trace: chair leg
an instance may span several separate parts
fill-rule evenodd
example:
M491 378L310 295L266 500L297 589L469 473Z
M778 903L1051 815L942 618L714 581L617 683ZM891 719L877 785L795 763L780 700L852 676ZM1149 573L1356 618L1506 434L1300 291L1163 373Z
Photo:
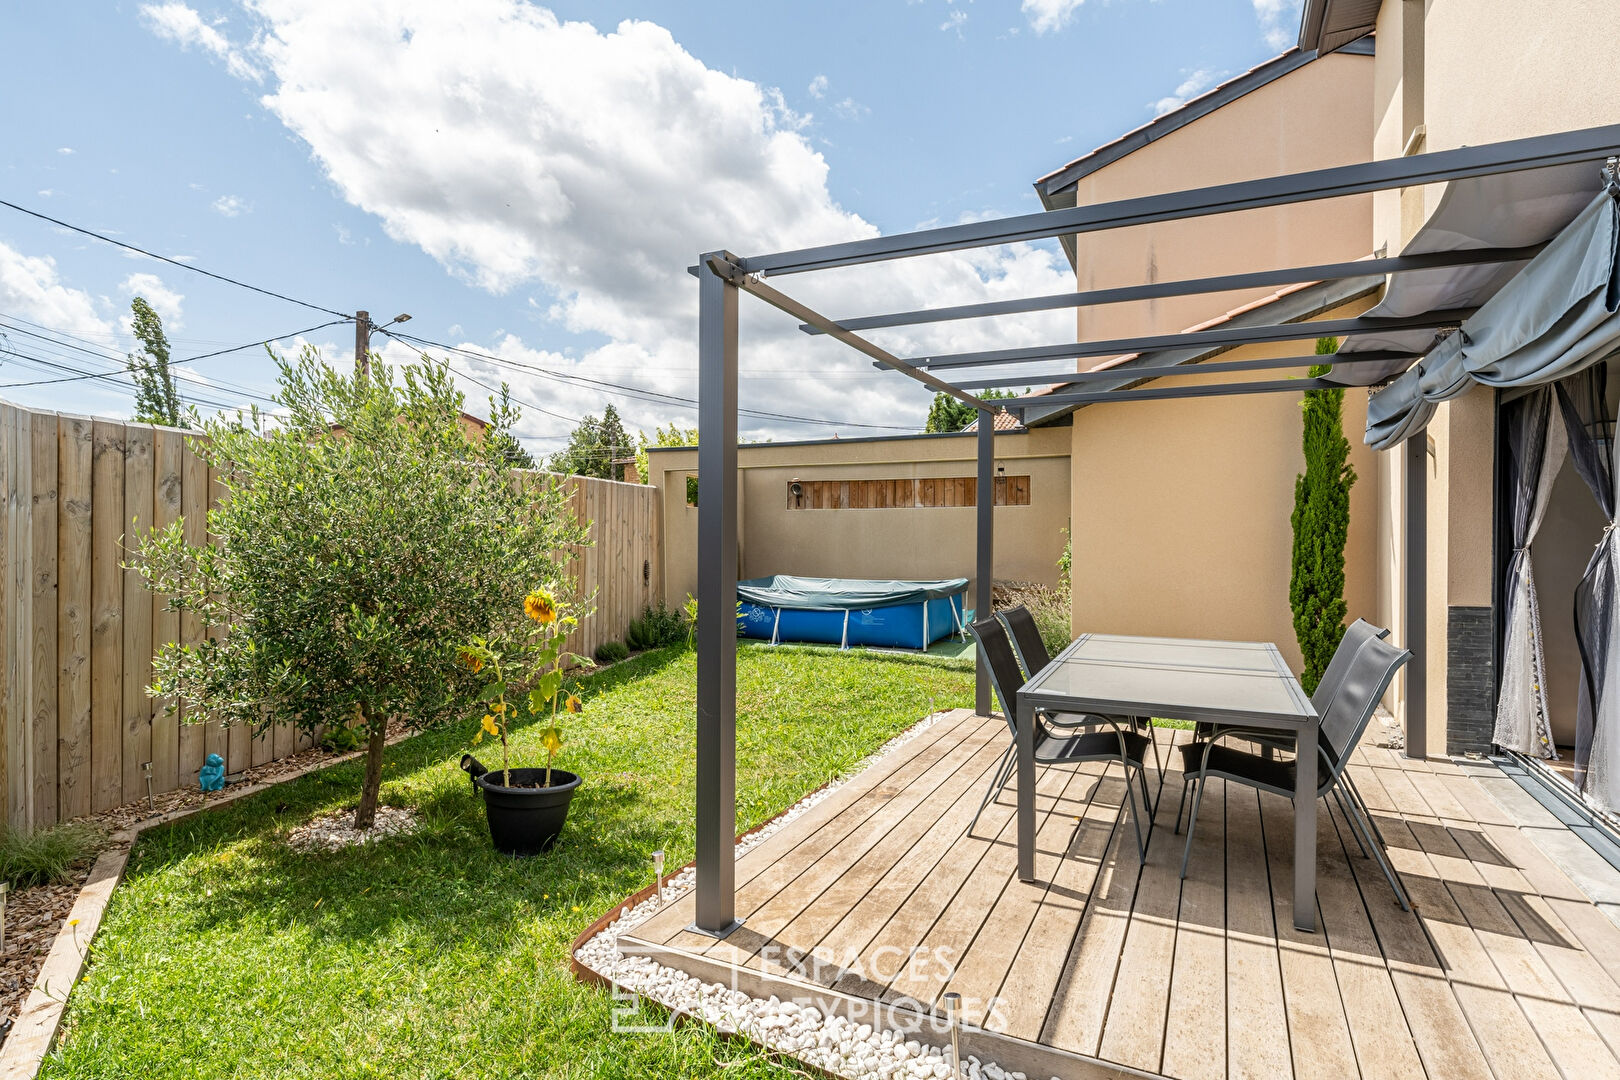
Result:
M1387 842L1373 817L1351 775L1350 771L1347 767L1341 774L1346 782L1348 793L1360 812L1365 824L1369 827L1378 844L1387 847Z
M1152 746L1156 769L1162 782L1164 771L1160 750L1155 736L1151 717L1142 719Z
M1351 799L1352 811L1368 837L1372 851L1372 855L1395 894L1397 900L1403 911L1412 911L1410 901L1381 843L1371 842L1372 836L1366 822L1360 821L1360 812L1354 808L1354 799Z
M1203 781L1204 777L1200 775L1197 789L1194 795L1192 811L1188 823L1187 839L1185 843L1180 875L1183 880L1186 876L1195 829L1204 787Z
M1137 777L1141 787L1143 798L1143 805L1147 808L1150 830L1152 821L1156 814L1156 802L1150 794L1144 763L1136 768Z
M1174 831L1179 836L1181 820L1185 811L1189 786L1196 786L1196 777L1184 774L1181 794L1178 806L1177 816Z
M998 763L996 774L988 788L966 832L971 836L982 813L992 799L1001 791L1009 777L1009 766L1013 763L1016 744L1012 744L1004 753Z
M1341 813L1351 825L1352 831L1363 858L1370 858L1368 848L1363 836L1361 825L1353 816L1339 787L1335 785L1332 790L1333 797L1339 806Z
M1136 802L1130 779L1130 768L1127 764L1124 768L1125 774L1125 799L1129 805L1131 819L1136 836L1139 855L1139 865L1146 863L1146 845L1142 830L1141 815Z

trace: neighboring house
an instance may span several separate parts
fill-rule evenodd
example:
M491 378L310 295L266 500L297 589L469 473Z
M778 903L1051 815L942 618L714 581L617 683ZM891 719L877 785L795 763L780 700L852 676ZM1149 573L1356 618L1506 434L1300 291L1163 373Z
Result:
M961 433L746 444L739 446L739 576L744 579L781 573L817 577L932 579L972 576L974 565L975 437ZM996 437L997 494L995 580L1056 585L1070 507L1069 437L1065 430L1009 431ZM697 591L697 486L686 483L697 472L697 447L648 447L649 482L661 490L665 600L675 607Z

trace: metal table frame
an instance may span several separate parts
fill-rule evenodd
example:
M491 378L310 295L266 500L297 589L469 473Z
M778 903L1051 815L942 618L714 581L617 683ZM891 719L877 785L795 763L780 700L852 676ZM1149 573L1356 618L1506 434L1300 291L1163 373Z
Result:
M1165 717L1207 723L1272 729L1294 733L1300 747L1314 748L1318 743L1319 717L1273 643L1217 642L1093 634L1083 634L1069 645L1048 666L1030 678L1017 695L1017 838L1019 879L1029 882L1035 881L1035 799L1034 714L1038 711ZM1067 665L1087 644L1101 642L1164 643L1167 649L1189 646L1244 646L1267 651L1278 678L1295 705L1289 712L1201 706L1155 699L1150 691L1133 698L1111 698L1044 689L1044 684ZM1316 929L1315 901L1318 756L1315 752L1296 753L1296 785L1294 801L1294 927L1310 933ZM1120 664L1152 671L1188 670L1167 658L1161 664ZM1222 669L1207 668L1213 674Z

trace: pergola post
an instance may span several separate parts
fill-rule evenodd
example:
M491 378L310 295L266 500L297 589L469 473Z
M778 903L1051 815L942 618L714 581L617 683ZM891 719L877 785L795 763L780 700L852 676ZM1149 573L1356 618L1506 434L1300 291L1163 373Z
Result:
M737 531L738 288L704 257L699 263L700 299L699 323L698 564L696 766L696 862L695 929L722 937L741 924L735 917L735 735ZM729 264L733 256L718 253Z
M995 494L994 455L995 415L990 409L980 409L978 413L977 436L975 618L983 619L993 614L992 584L993 577L994 514ZM990 675L982 653L976 650L975 712L981 716L990 716L992 708L992 695ZM1015 705L1008 701L1003 707L1010 709Z
M1406 647L1413 655L1406 667L1405 753L1408 757L1422 759L1427 755L1426 679L1427 515L1428 436L1421 430L1405 440L1405 552L1404 556Z

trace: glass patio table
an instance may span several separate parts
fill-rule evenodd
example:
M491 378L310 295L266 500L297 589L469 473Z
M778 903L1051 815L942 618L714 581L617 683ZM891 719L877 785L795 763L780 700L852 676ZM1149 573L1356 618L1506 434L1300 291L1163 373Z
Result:
M1031 678L1017 694L1017 838L1019 878L1033 882L1035 859L1035 772L1033 715L1037 711L1146 716L1278 730L1295 734L1298 747L1316 747L1320 719L1274 644L1092 634L1083 634ZM1294 926L1303 931L1315 931L1316 819L1317 753L1297 753L1294 807Z

